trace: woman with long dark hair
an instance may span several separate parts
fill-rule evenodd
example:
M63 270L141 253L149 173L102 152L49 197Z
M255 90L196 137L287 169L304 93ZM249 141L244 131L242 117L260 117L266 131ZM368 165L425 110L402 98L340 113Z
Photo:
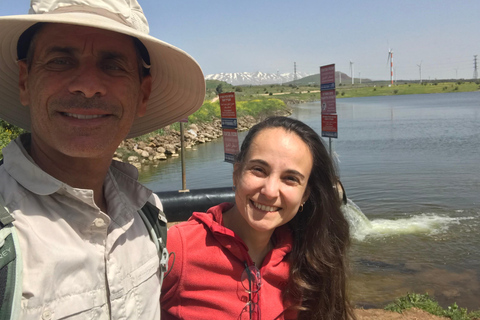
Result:
M285 117L271 117L252 127L244 140L234 165L233 180L235 191L235 204L224 203L209 209L206 213L195 212L188 221L170 228L167 245L170 251L175 253L175 260L162 288L162 317L169 319L311 319L340 320L353 319L354 315L346 295L347 251L349 243L349 226L340 209L341 201L336 189L337 179L335 167L320 137L311 128L300 121Z

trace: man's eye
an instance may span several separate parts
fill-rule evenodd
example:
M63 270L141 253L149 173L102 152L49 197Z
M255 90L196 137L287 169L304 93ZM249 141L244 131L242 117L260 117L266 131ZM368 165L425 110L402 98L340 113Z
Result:
M112 63L105 63L107 64L103 64L105 65L103 66L105 70L111 70L115 71L119 70L123 70L123 68L121 68L118 64Z
M102 63L102 67L105 71L110 72L123 72L127 70L127 69L124 64L119 61L115 60L107 60Z
M56 65L60 66L65 65L69 65L73 64L71 60L72 59L64 58L54 58L50 60L49 60L47 64L50 65L54 66Z

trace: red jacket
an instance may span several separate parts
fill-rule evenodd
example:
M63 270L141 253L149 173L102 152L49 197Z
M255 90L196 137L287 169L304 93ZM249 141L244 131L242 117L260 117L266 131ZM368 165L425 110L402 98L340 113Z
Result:
M176 254L170 257L169 274L164 278L161 297L162 319L196 319L221 320L238 319L249 299L249 295L243 287L240 281L242 273L245 269L245 261L250 267L253 263L248 253L248 249L242 240L229 229L223 226L222 213L231 208L233 204L223 203L209 209L206 213L194 212L191 218L187 221L171 227L168 231L168 239L167 243L168 251ZM284 311L286 307L283 303L281 294L287 282L289 273L289 267L286 256L292 249L292 236L288 226L283 226L276 229L272 237L275 247L268 253L259 269L261 274L262 284L257 294L258 303L262 320L277 319L295 319L295 313Z

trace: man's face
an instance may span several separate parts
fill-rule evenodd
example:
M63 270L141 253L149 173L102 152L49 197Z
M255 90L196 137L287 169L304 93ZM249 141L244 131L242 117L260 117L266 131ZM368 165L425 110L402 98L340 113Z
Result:
M29 107L31 116L32 147L44 154L53 156L57 153L71 157L88 158L111 157L121 141L126 137L135 118L144 115L151 88L151 77L147 76L140 80L136 53L132 38L118 33L93 28L61 24L47 24L38 33L35 41L33 57L29 67L25 61L19 62L20 72L20 100L22 104Z

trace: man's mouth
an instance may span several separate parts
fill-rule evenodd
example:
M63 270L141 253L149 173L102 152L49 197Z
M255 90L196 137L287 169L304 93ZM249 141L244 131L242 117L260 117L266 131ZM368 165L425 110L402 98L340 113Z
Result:
M101 115L91 115L77 114L62 112L62 115L78 119L85 120L95 119L108 116L108 115L105 114Z

